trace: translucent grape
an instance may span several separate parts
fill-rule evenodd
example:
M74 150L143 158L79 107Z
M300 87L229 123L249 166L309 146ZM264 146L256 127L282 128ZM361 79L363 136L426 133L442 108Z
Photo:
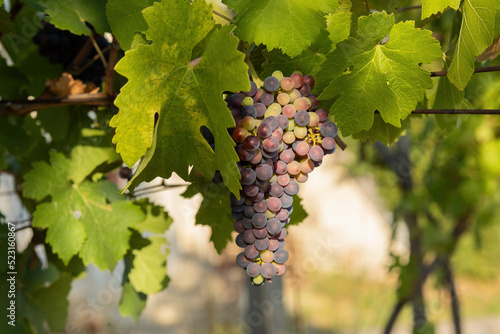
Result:
M282 72L279 70L275 70L272 74L272 76L276 78L280 81L282 80L284 76Z
M248 130L242 127L236 127L233 132L232 137L235 142L239 143L243 142L245 138L249 135Z
M280 126L273 131L271 136L277 140L278 140L279 145L282 138L283 134L283 130Z
M273 252L268 250L265 250L261 252L260 255L261 260L265 263L271 263L274 259L274 254Z
M306 182L308 179L308 173L302 172L300 173L295 177L297 182L302 183Z
M279 175L277 179L277 183L283 187L285 187L289 184L290 180L290 178L288 174L282 174L284 175Z
M279 174L285 174L287 171L287 165L284 161L280 160L279 160L275 163L274 168L276 173Z
M282 138L283 142L287 143L285 144L290 144L294 143L296 139L295 135L293 131L288 131L286 132L285 132Z
M305 141L301 141L303 142L298 142L294 149L295 152L300 156L304 156L308 154L310 147Z
M321 162L324 156L324 152L322 148L318 146L312 146L309 152L310 159L314 161L315 162Z
M289 119L295 118L294 117L296 113L296 109L292 104L288 104L282 108L282 112L283 116L285 116Z
M301 139L305 138L306 137L308 132L307 127L303 126L296 126L293 131L296 138Z
M288 169L288 173L291 175L296 175L300 173L300 163L297 161L295 160L287 164Z
M242 119L242 127L249 131L253 130L255 127L255 125L256 123L254 118L250 116L247 116Z
M336 146L335 139L331 137L326 137L322 139L321 145L324 150L331 150L335 149Z
M286 266L283 264L273 263L274 267L275 265L276 271L276 276L279 276L284 274L286 270Z
M317 113L313 112L308 112L309 116L310 116L310 120L308 124L306 125L309 127L315 127L319 125L319 117Z
M279 104L283 106L287 105L290 101L290 96L286 93L281 93L277 96L276 100Z
M307 110L309 106L307 101L305 98L299 97L301 98L297 98L293 103L293 104L297 111L299 111L303 110L303 111Z
M267 199L267 208L272 211L276 212L277 211L281 208L282 204L279 198L275 197L271 197Z
M313 171L314 167L314 163L312 160L308 159L304 159L300 161L300 171L303 173L310 173Z
M298 88L302 86L303 82L303 78L302 74L298 73L293 73L290 77L294 82L294 88Z
M244 98L243 97L242 106L252 106L254 102L253 103L253 99L250 97L248 96Z
M301 97L301 93L297 89L293 89L292 91L288 93L290 97L290 103L294 103L295 101Z
M294 87L294 82L292 78L288 77L284 77L281 81L281 88L286 91L289 91L293 89Z
M287 149L285 150L284 150L280 153L279 158L285 163L289 163L294 160L295 156L293 149Z

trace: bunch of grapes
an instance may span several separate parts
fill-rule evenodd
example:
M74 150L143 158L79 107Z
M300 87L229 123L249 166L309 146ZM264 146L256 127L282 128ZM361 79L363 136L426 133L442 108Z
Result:
M44 26L33 38L34 43L39 46L39 53L43 56L48 58L51 63L58 64L62 64L65 70L70 64L87 41L89 37L82 35L76 35L66 30L57 29L54 25L45 23ZM100 60L96 61L92 59L97 55L96 49L92 49L83 61L80 67L85 69L73 77L79 79L85 82L92 82L99 86L105 75L105 68ZM106 50L103 54L106 59L108 59L110 44L104 37L100 37L95 41L101 50Z
M231 94L226 101L236 123L236 127L232 129L232 138L237 143L236 150L240 160L239 165L242 189L239 199L231 194L232 215L235 220L234 228L238 233L235 244L244 249L236 258L237 264L244 269L255 285L260 285L278 275L282 275L286 269L285 263L290 256L285 249L286 226L289 222L293 207L293 196L299 192L299 183L307 182L308 176L316 167L320 166L325 155L335 152L336 146L335 138L338 133L338 127L328 120L328 112L324 109L319 109L319 103L311 90L314 85L314 77L294 72L290 77L284 77L282 72L276 71L264 80L263 89L258 89L255 83L251 81L251 88L248 92Z

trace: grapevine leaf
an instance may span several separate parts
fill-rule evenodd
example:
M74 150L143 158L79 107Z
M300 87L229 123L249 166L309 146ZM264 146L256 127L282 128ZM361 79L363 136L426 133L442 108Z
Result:
M100 183L95 183L88 181L77 183L70 182L75 167L74 160L65 158L63 154L55 152L50 152L50 165L45 162L35 162L31 171L25 175L25 181L23 185L24 196L39 200L51 195L51 202L46 202L38 205L33 216L33 227L48 228L47 241L52 247L54 252L67 264L72 257L78 253L86 265L93 263L102 269L112 269L118 260L122 258L126 251L130 234L128 227L135 225L144 219L144 215L140 209L128 201L120 201L108 204L109 198ZM77 172L78 178L87 177L82 172ZM88 171L94 169L87 165L82 168ZM96 164L101 161L94 160Z
M454 8L452 9L457 10L460 4L460 0L422 0L422 7L421 18L422 20L440 12L444 12L445 9L449 7Z
M325 20L324 15L328 12L333 13L336 9L338 5L338 0L329 0L325 1L317 0L304 1L298 0L285 0L287 1L275 0L256 1L248 0L223 0L223 2L237 13L234 19L236 26L235 33L240 39L257 44L265 44L269 50L276 48L280 49L285 53L292 57L300 54L317 38L320 33L320 29L325 28Z
M120 314L124 317L129 316L136 321L138 321L139 316L145 307L146 305L147 295L136 291L132 285L128 282L122 286L121 299L120 297L119 308Z
M88 35L92 33L91 29L87 27L86 22L90 23L99 34L103 34L110 31L110 29L106 18L105 11L106 0L64 0L66 1L49 2L42 0L22 0L27 4L36 10L42 11L48 15L47 20L61 30L68 30L75 34L79 35L83 34Z
M302 198L299 197L301 196L295 195L293 201L293 211L291 215L290 216L290 221L288 225L297 225L303 221L304 219L308 217L308 213L305 210L302 204Z
M142 209L147 218L142 222L133 227L134 229L142 233L147 231L151 233L162 234L168 229L172 222L172 218L170 218L167 212L164 212L162 207L150 202L146 199L142 199L133 203L137 205Z
M294 71L298 70L305 74L312 75L319 71L320 66L326 58L325 54L327 54L333 46L328 37L328 32L323 29L321 34L315 43L309 48L296 57L291 57L281 51L276 49L271 51L265 49L261 52L266 60L264 64L262 65L263 69L262 77L266 77L272 74L275 70L279 70L286 75L291 75Z
M338 12L333 14L329 14L327 17L327 26L326 30L328 31L331 42L332 40L333 50L337 44L342 41L348 38L350 34L351 24L351 12Z
M439 77L432 107L434 109L460 109L465 108L466 105L464 97L464 92L459 90L458 88L451 83L447 77ZM462 115L435 115L437 123L445 135L447 135L457 129L463 118Z
M363 130L358 133L353 135L353 138L362 140L363 141L369 140L373 143L378 140L387 145L389 145L396 141L402 134L406 129L409 118L402 122L402 127L396 127L383 121L379 114L374 115L374 121L372 127L368 130Z
M128 51L126 55L117 65L117 71L130 79L114 102L121 110L111 121L111 126L117 128L113 141L117 143L117 150L127 165L131 166L149 149L138 172L134 177L134 182L150 180L158 176L167 178L174 172L187 179L188 165L194 165L206 178L211 178L217 168L226 176L224 180L233 192L239 191L239 172L236 166L237 156L227 129L235 124L221 96L222 91L249 90L249 83L246 65L243 61L244 55L236 50L238 40L230 35L232 27L227 26L215 31L198 65L190 65L192 50L214 26L209 5L201 1L191 3L181 0L166 3L156 3L142 12L150 27L146 34L148 39L152 41L152 45L139 45L136 49ZM215 153L200 134L201 125L207 126L215 136ZM155 114L159 115L155 128L154 124Z
M453 84L462 91L465 87L474 73L475 58L483 52L492 42L494 37L495 13L496 4L494 0L465 0L463 7L463 15L459 38L452 62L448 73L448 77Z
M415 29L413 21L401 22L394 25L394 16L382 12L359 18L358 39L351 38L343 42L339 43L339 48L332 53L332 58L339 53L338 62L342 63L330 69L326 67L331 63L331 58L323 64L322 68L333 73L334 78L319 96L319 100L329 100L340 95L330 109L342 133L346 136L371 128L374 121L374 111L378 110L384 122L389 123L397 127L401 127L401 119L405 119L423 98L426 89L432 88L432 81L428 72L419 67L419 63L429 63L434 60L439 59L442 55L438 41L431 37L431 31ZM380 40L389 34L391 39L385 44L380 44ZM345 47L340 47L345 42ZM344 72L349 67L350 71Z
M496 0L496 7L495 24L495 36L499 36L500 32L500 0Z
M181 196L189 198L200 192L203 197L203 200L196 215L196 224L210 226L212 230L211 238L210 239L213 243L216 250L220 254L226 246L228 242L232 240L231 232L233 231L233 226L234 220L231 215L231 209L230 194L227 188L219 184L201 180L198 182L193 182Z
M132 251L134 256L133 263L133 267L128 276L131 284L135 291L147 294L153 294L162 290L168 283L169 279L166 273L166 258L168 254L165 254L164 247L166 241L164 237L150 237L151 244L139 250L136 249Z
M124 50L130 50L132 45L134 37L136 32L142 32L147 30L148 26L142 15L141 11L145 8L153 5L154 0L109 0L106 6L106 14L113 33L120 43L120 47Z
M96 167L104 163L108 163L109 164L120 160L119 156L115 151L113 147L104 148L93 146L75 146L71 153L70 172L68 176L70 180L77 184L82 182Z

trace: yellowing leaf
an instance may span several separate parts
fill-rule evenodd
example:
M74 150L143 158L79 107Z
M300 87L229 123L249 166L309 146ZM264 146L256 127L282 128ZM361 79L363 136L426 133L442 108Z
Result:
M117 143L117 150L127 165L131 166L146 153L138 175L134 176L134 182L150 180L158 176L167 178L174 172L187 179L189 165L194 165L206 178L211 178L217 168L227 177L223 180L233 192L239 189L239 173L235 163L238 159L233 147L233 143L226 128L234 126L234 121L221 96L223 91L248 90L250 86L243 54L236 50L238 40L230 35L232 27L228 26L216 30L212 35L200 62L194 66L190 64L193 49L214 27L210 6L203 1L196 1L192 4L183 0L177 0L166 3L157 3L143 10L144 17L150 28L146 33L147 39L152 41L152 45L139 45L134 49L127 52L125 57L117 64L117 71L127 77L129 81L122 89L115 102L121 111L111 120L111 126L117 128L113 141ZM214 134L216 147L214 152L201 135L200 129L205 124ZM155 114L159 116L155 127Z

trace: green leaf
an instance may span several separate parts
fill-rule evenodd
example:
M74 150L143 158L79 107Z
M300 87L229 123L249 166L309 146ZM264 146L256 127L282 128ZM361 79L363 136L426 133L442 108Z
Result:
M104 163L110 164L117 161L120 161L120 157L115 151L113 147L109 147L83 146L77 146L72 149L71 155L70 172L68 176L70 180L76 184L80 183L98 166Z
M151 244L139 250L133 250L134 259L133 262L133 267L129 274L130 283L135 290L135 291L147 294L153 294L162 290L168 283L169 279L166 273L166 258L168 254L166 251L164 246L166 241L164 237L150 237Z
M112 269L127 251L130 234L128 228L144 220L144 215L140 209L128 201L120 201L108 204L109 198L103 190L101 182L110 183L104 180L98 183L87 181L78 184L70 182L74 166L74 160L67 159L60 153L51 151L50 156L50 165L45 162L37 162L33 164L33 169L25 175L23 187L24 196L39 200L51 195L51 202L46 202L38 205L33 215L33 227L48 228L46 241L52 246L54 252L67 264L74 255L79 254L85 265L93 263L102 269ZM79 178L87 176L79 173ZM88 165L83 169L90 170Z
M459 90L458 88L451 83L447 77L440 77L437 84L436 91L432 105L432 109L462 109L466 107L466 102L464 99L464 92ZM462 115L453 115L434 115L437 123L446 136L457 129L463 118Z
M142 233L147 231L152 233L159 234L163 234L170 226L172 222L172 218L164 211L163 207L156 205L152 203L147 199L142 199L133 203L140 206L146 217L144 221L134 227L134 229Z
M353 138L362 140L363 141L370 140L371 143L373 143L377 140L387 145L394 143L402 134L406 129L409 118L402 122L402 127L396 127L390 124L385 123L382 119L378 113L374 117L374 121L372 127L368 130L363 130L358 133L353 135Z
M330 109L343 135L347 136L371 128L374 121L374 113L377 109L385 122L400 128L402 119L406 118L423 98L426 89L432 88L432 81L428 71L419 68L419 63L429 63L434 60L439 59L442 55L438 41L431 37L431 31L415 29L413 21L401 22L394 25L394 17L383 12L359 18L358 39L351 38L341 43L321 68L332 73L334 78L319 96L319 100L329 100L339 96ZM339 54L338 61L339 65L329 68L332 60ZM385 44L380 44L381 39L390 34L390 40ZM352 70L346 72L347 67ZM324 74L321 80L325 80Z
M290 221L287 225L297 225L303 221L304 219L308 217L308 213L305 210L302 204L302 198L299 197L301 196L296 195L292 197L294 197L293 204L293 211L291 215L290 216Z
M201 193L203 200L196 215L196 224L210 226L212 230L211 238L210 239L213 243L215 248L219 254L224 250L228 242L232 240L231 234L233 230L234 220L231 215L231 210L230 193L226 187L212 182L207 182L202 179L197 182L193 182L182 195L187 198L193 197L196 193Z
M319 71L321 64L325 61L326 57L325 55L331 50L332 46L326 30L322 30L321 34L315 43L311 47L304 51L298 56L293 58L276 49L271 51L264 49L262 53L266 60L263 64L263 72L260 76L264 78L271 75L276 70L280 70L287 76L291 75L294 71L298 70L305 74L313 75Z
M262 1L242 0L222 0L225 4L237 13L233 21L236 25L235 34L242 40L257 44L265 44L269 50L277 48L292 57L300 54L320 35L320 29L326 28L324 15L328 12L333 13L338 5L338 0L329 0L325 1L317 0L304 1L298 0L266 0Z
M127 165L131 166L151 147L134 179L135 183L161 176L167 178L174 172L187 179L189 165L194 165L206 178L211 178L217 168L226 176L224 180L233 192L239 191L239 172L236 166L237 156L227 129L235 124L221 96L222 91L249 90L247 66L243 61L244 55L236 50L238 40L230 35L232 29L229 25L214 32L200 62L196 66L190 65L192 50L214 26L211 14L211 7L201 1L191 3L181 0L177 0L164 4L156 3L142 12L151 29L147 31L147 38L152 41L152 45L139 45L136 49L128 51L123 59L117 64L117 71L130 79L114 102L121 110L111 121L110 125L117 128L113 141L117 143L117 150ZM199 128L206 125L215 136L216 146L215 153L201 135ZM158 123L154 125L155 114L159 114Z
M120 297L119 308L120 314L124 317L129 316L137 322L139 317L146 305L147 295L136 291L133 286L129 283L125 283L122 287L121 298Z
M446 8L450 7L457 11L460 4L460 0L422 0L422 7L421 18L422 20L440 12L443 13Z
M106 6L106 14L113 33L119 42L122 49L126 51L132 47L134 37L136 32L142 32L147 30L148 26L142 15L142 10L145 8L153 5L154 0L109 0Z
M452 62L448 73L448 77L453 84L462 91L467 85L474 72L475 58L479 55L492 43L494 36L496 5L495 0L465 0L463 7L463 15L459 38Z
M105 11L106 0L69 0L53 2L49 2L42 0L22 0L27 4L36 10L42 11L48 15L47 20L61 30L68 30L75 34L80 35L82 34L89 35L93 32L86 26L85 22L92 24L95 30L101 35L105 32L111 32L106 17L106 9Z
M327 26L326 30L328 31L330 40L332 41L333 49L335 49L336 45L340 42L348 38L350 34L351 24L351 12L338 12L336 13L327 15Z

